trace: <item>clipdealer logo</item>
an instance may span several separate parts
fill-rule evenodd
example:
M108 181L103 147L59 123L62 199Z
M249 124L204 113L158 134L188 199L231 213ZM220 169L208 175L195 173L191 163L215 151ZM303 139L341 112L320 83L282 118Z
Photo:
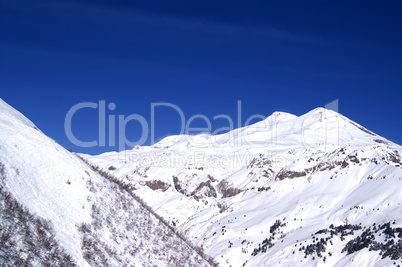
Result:
M180 122L180 132L175 136L168 140L173 144L180 138L187 138L190 143L197 145L209 145L207 144L197 144L197 138L191 138L193 132L207 133L208 137L207 139L211 144L215 142L221 133L227 133L227 138L224 142L220 141L220 146L240 146L245 145L253 147L269 146L276 146L278 141L278 124L282 121L289 119L290 114L280 112L268 119L265 115L257 114L248 117L243 125L242 122L242 100L237 100L236 118L234 119L227 114L220 114L216 115L211 119L202 114L196 114L187 118L181 108L173 103L165 102L150 103L150 119L148 122L143 115L137 113L126 116L123 114L113 114L117 107L113 102L107 104L105 100L101 100L97 102L82 102L75 105L69 109L65 117L64 126L65 132L69 141L76 146L85 148L98 147L117 147L120 152L128 147L132 147L145 145L148 141L151 145L155 144L155 122L157 111L163 108L173 110L178 114ZM91 141L84 141L77 138L72 128L72 123L75 117L80 115L80 110L89 109L98 110L97 115L98 127L98 135L96 139ZM302 123L301 129L295 129L300 132L300 141L306 149L315 149L316 144L312 143L308 138L306 132L311 131L310 126L315 123L325 120L324 129L319 129L325 144L328 140L327 137L330 133L333 140L334 132L329 133L328 125L338 122L331 114L327 114L325 108L320 118L310 118ZM128 123L139 123L140 127L140 138L134 141L127 138L126 130ZM263 142L253 136L255 124L252 123L257 119L261 120L257 129L261 135L265 135ZM221 127L213 131L212 130L213 121L224 120L227 126ZM338 112L338 99L324 106L326 108ZM202 120L206 123L206 127L202 128L196 128L191 126L194 120ZM233 130L237 129L242 127L248 127L251 131L245 131L240 137L234 135Z

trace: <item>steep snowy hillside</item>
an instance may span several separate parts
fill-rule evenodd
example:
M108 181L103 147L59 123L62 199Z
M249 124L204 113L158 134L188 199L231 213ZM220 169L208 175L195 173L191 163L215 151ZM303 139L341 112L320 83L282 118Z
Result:
M33 123L0 99L0 240L0 265L9 266L180 266L207 266L211 265L189 243L151 212L149 207L120 184L113 182L113 178L88 165L75 155L69 152L41 132Z
M315 266L319 265L338 266L379 266L402 265L402 174L401 147L373 133L336 112L319 108L299 117L286 113L276 112L265 120L221 135L173 136L166 138L153 146L137 147L132 150L95 156L82 155L89 161L114 175L141 197L161 216L217 260L223 266L295 266L300 265Z

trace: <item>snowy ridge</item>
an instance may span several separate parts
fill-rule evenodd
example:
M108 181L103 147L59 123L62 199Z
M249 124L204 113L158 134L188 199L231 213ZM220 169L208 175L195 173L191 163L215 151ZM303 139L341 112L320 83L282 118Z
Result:
M338 266L385 266L402 264L402 174L401 147L375 134L338 113L320 107L300 117L278 111L261 122L220 135L174 136L168 137L153 146L136 147L132 150L95 156L83 155L92 163L115 175L123 183L128 185L166 220L200 246L223 266L291 266L300 265L315 266L319 265Z
M0 249L0 261L8 266L24 264L38 266L49 264L63 266L71 266L75 264L79 266L186 266L192 265L205 266L211 265L182 239L141 204L124 188L111 181L108 176L94 168L89 166L75 155L69 152L38 130L35 125L17 111L0 99L0 183L2 220L0 224L0 235L2 242ZM38 237L44 246L36 249L32 237ZM54 258L65 253L62 259ZM20 233L27 230L26 234Z

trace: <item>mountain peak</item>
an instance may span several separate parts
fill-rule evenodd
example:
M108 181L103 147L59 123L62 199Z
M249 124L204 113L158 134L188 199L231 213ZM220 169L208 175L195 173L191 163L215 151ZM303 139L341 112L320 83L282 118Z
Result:
M303 115L304 116L314 116L318 115L326 117L339 117L340 115L339 113L333 110L324 108L325 107L318 107L310 111Z
M281 111L276 111L274 112L267 118L272 117L281 117L285 119L288 119L297 118L297 116L293 114Z

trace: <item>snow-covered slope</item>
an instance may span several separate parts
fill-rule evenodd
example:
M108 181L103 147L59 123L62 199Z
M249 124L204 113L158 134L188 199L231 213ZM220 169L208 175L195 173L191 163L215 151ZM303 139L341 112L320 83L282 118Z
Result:
M299 117L278 111L261 122L220 135L174 136L168 137L153 146L138 147L128 151L107 153L97 156L82 155L94 164L113 174L140 196L161 216L217 260L223 266L315 266L319 265L338 266L385 266L402 264L402 176L401 147L375 134L338 113L319 108Z
M91 166L47 137L30 121L17 111L0 99L0 240L0 264L7 266L71 266L75 264L82 266L187 266L209 265L191 245L151 212L149 208L123 186L113 182L113 178Z

